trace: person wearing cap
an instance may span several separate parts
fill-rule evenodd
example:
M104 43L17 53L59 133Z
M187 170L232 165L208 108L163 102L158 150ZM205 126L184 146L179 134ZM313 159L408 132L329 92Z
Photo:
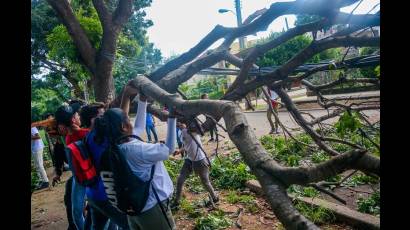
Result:
M69 165L73 173L71 178L67 181L64 199L66 207L69 224L69 229L73 227L73 222L76 228L77 229L82 230L84 226L84 222L83 209L85 205L85 187L75 181L73 169L71 166L71 156L65 155L65 157L62 156L56 157L56 174L53 179L53 184L60 181L61 173L60 169L61 169L65 160ZM65 145L68 145L76 141L83 139L90 130L86 128L81 128L81 121L79 111L82 105L78 102L74 102L67 106L60 106L55 113L55 118L61 134L65 134Z

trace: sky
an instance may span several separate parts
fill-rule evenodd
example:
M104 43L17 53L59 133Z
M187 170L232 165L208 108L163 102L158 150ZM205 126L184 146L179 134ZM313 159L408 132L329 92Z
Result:
M163 57L167 57L184 53L194 46L214 28L217 24L228 27L236 27L236 16L232 12L218 13L218 9L229 9L235 12L234 0L153 0L150 8L146 8L147 18L152 20L154 25L148 29L148 34L150 41L154 43L155 47L161 50ZM262 37L266 37L272 32L278 32L285 28L285 17L287 18L289 27L292 28L296 19L295 15L284 15L274 20L265 32L257 32L257 36L247 36L247 40L252 40ZM284 1L272 0L242 0L242 19L244 20L251 14L257 10L264 8L268 8L272 3ZM355 10L354 14L366 13L381 0L362 0L361 5ZM340 10L349 14L358 3ZM210 47L213 48L220 44L221 40ZM381 7L377 6L372 12L378 11Z

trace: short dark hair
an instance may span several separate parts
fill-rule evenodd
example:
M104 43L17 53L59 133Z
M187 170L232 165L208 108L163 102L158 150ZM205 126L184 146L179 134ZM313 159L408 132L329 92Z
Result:
M207 96L209 95L206 93L205 93L201 95L201 99L203 99Z
M55 118L57 122L57 124L62 124L68 127L72 126L71 125L71 119L76 112L71 106L61 106L56 110L55 114Z
M51 113L46 113L43 115L43 119L46 119L50 116L55 116Z
M106 107L105 106L103 103L96 102L89 105L86 105L81 108L80 113L81 124L82 124L86 127L90 127L91 125L91 119L96 117L98 114L98 110Z

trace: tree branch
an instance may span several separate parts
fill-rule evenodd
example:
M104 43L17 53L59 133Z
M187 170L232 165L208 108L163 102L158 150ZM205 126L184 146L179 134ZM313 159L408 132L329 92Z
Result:
M132 0L119 0L118 6L114 12L113 17L113 23L117 30L121 30L120 29L129 19L132 14L133 10L132 8L133 8Z
M52 7L60 18L62 22L65 26L77 49L84 63L87 68L91 73L95 73L96 69L96 65L95 60L96 50L92 45L88 37L75 16L72 11L70 6L67 0L46 0Z
M103 0L92 0L94 6L96 10L104 30L108 30L112 25L112 16L110 12L108 10Z
M227 100L238 100L254 89L259 87L263 85L267 85L279 80L283 80L287 78L288 74L292 73L294 69L316 54L330 48L334 48L342 46L378 46L380 41L379 37L374 38L360 37L353 37L347 36L345 37L331 38L314 42L291 59L279 68L272 72L271 73L259 76L253 80L252 80L247 83L240 86L234 90L224 95L222 99Z

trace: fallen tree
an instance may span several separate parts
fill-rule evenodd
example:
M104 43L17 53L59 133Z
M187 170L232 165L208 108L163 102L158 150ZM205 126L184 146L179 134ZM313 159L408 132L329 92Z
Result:
M206 131L218 120L224 119L229 136L258 180L274 213L287 229L319 229L316 225L299 213L288 196L286 189L292 184L305 185L321 181L350 169L360 170L373 175L380 175L380 160L362 146L340 139L325 136L313 128L313 124L317 124L326 119L347 112L363 110L362 105L352 105L341 104L323 97L320 91L350 81L355 81L378 84L378 79L350 79L342 74L339 80L325 85L314 85L304 80L316 72L359 67L351 64L355 61L343 60L330 65L307 70L301 75L290 78L290 74L316 54L331 48L346 47L379 46L380 37L361 36L361 32L380 24L380 17L379 13L358 15L339 12L341 8L355 3L359 0L307 0L303 1L283 2L273 3L269 9L261 10L247 18L244 25L236 28L229 28L218 25L196 45L187 52L172 60L146 76L137 76L131 83L141 92L156 101L174 107L185 119L202 114L209 116L203 126ZM274 160L261 145L241 110L234 102L243 98L250 92L265 86L275 89L283 103L294 119L314 141L316 145L331 157L328 161L309 167L284 167ZM238 76L225 95L219 100L184 100L177 92L178 86L203 69L208 68L223 60L240 68ZM347 28L321 40L314 39L310 45L302 50L284 64L271 71L250 76L249 71L256 69L255 60L270 50L299 35L322 29L329 26L350 24ZM248 49L241 57L230 53L230 46L236 38L264 30L277 18L286 14L308 14L321 16L320 20L290 29L275 39ZM338 108L337 112L328 116L308 121L302 115L283 87L288 81L302 80L303 84L316 92L319 104L326 109L334 107ZM168 113L151 104L148 110L162 120L166 119ZM334 142L349 146L354 150L339 153L328 144ZM223 39L222 45L212 50L206 50L219 39ZM112 108L119 105L121 94L111 104ZM366 66L366 62L362 62L360 67ZM103 17L104 10L98 12Z

